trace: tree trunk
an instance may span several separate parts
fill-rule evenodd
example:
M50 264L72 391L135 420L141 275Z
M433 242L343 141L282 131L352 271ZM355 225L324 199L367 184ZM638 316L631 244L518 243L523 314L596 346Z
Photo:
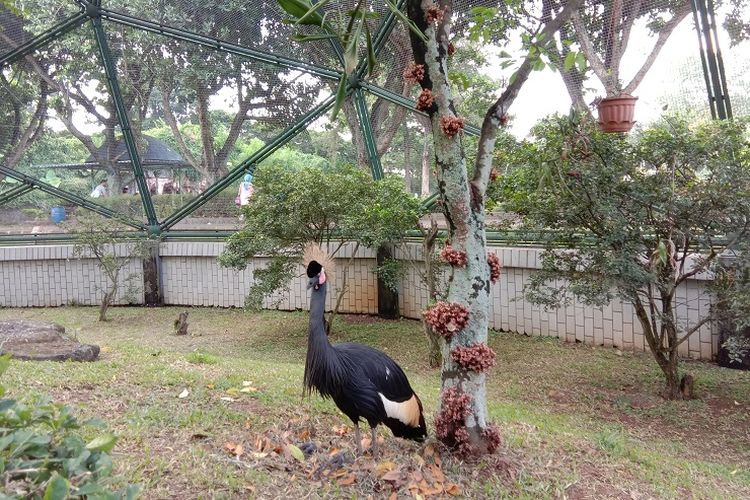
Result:
M428 300L431 304L437 301L437 287L434 267L433 255L438 234L439 228L433 217L430 229L424 234L423 245L424 281L427 287ZM442 355L441 338L439 334L433 330L429 323L423 320L424 331L427 338L429 347L428 358L430 367L437 368L442 365Z
M101 322L105 322L108 321L106 314L111 303L114 297L116 290L116 288L105 293L102 299L99 312L99 316L98 320Z
M450 240L454 249L465 252L467 264L463 267L454 267L453 279L448 294L448 302L463 305L469 312L469 321L465 327L442 345L442 388L444 392L453 389L470 396L470 411L463 421L471 453L480 455L489 451L489 445L484 431L487 427L485 374L463 368L453 361L450 353L455 347L487 342L490 285L486 249L483 202L470 193L465 152L462 143L462 132L450 135L443 130L443 122L456 119L448 73L446 57L450 30L451 2L440 2L440 7L444 12L444 22L427 24L423 4L420 0L408 0L407 7L409 17L428 37L427 43L412 34L412 45L416 63L425 65L426 74L421 83L423 88L431 91L435 102L429 111L435 152L436 177L448 226ZM445 442L455 444L458 440L449 435ZM442 403L441 413L450 410Z
M379 275L377 279L378 303L378 316L385 319L397 319L400 317L399 302L399 296L398 292L391 289L383 280ZM378 267L383 266L388 260L392 259L392 250L391 246L387 244L383 244L377 250L376 258Z
M407 124L404 124L403 138L404 156L404 176L405 188L408 193L412 194L413 174L412 155L413 139L413 135Z
M421 191L420 193L422 197L426 197L430 195L430 180L431 166L429 144L428 138L430 137L429 131L427 127L425 127L425 137L422 155L422 159L421 163L422 167L421 180Z
M665 376L665 385L662 394L665 399L672 400L678 400L683 399L680 389L679 368L678 363L677 348L675 345L670 352L660 342L659 336L655 329L655 325L640 298L636 294L632 301L635 311L644 333L650 351Z

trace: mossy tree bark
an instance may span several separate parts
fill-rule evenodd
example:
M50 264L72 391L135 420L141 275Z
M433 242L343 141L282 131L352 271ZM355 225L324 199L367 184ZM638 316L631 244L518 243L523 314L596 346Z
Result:
M435 154L436 178L448 227L450 242L454 249L466 254L466 266L455 268L447 300L465 306L469 313L469 321L466 327L443 344L442 390L457 388L471 397L471 411L464 421L470 444L475 453L480 454L490 449L486 433L487 425L485 374L461 367L452 360L451 351L456 347L487 342L490 296L490 270L487 260L485 225L485 195L492 167L492 157L498 129L505 121L506 113L531 71L536 58L526 58L497 102L490 107L483 122L473 177L469 179L461 132L452 135L448 124L460 119L455 108L448 73L452 1L407 0L407 15L427 37L427 42L411 32L411 42L416 64L424 65L425 75L420 84L424 91L430 91L433 99L432 105L426 110L431 120ZM581 0L573 0L554 18L545 23L541 32L549 39L581 4ZM436 6L442 15L436 21Z

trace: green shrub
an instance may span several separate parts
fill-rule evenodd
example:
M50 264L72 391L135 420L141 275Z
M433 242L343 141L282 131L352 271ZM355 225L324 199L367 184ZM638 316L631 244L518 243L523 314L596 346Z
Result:
M116 443L116 437L103 431L87 443L78 431L84 427L101 427L102 424L92 421L79 423L69 406L51 402L47 398L37 397L23 403L12 399L0 399L0 472L4 486L1 498L61 499L68 498L100 498L104 499L135 498L140 490L140 486L130 485L114 493L108 487L113 466L109 453ZM10 358L4 355L0 360L0 375L8 368ZM5 394L5 388L0 384L0 397Z

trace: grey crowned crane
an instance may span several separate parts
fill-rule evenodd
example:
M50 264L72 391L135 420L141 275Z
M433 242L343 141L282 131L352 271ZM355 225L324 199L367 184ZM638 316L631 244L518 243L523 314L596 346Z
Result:
M420 441L424 440L427 434L421 401L412 389L406 376L398 364L384 353L368 346L355 343L330 344L326 334L324 315L327 284L326 268L331 266L328 257L316 246L308 246L305 253L307 265L308 287L311 291L309 334L304 376L304 386L308 395L313 389L325 398L332 398L339 409L353 422L358 453L362 454L359 422L364 419L371 427L373 454L377 453L376 426L383 423L398 437Z

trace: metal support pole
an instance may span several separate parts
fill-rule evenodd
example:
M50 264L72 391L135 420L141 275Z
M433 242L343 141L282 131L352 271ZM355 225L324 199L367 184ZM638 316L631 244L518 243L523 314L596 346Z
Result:
M173 226L211 199L241 177L247 172L253 172L257 164L266 159L278 149L284 145L312 122L327 111L333 104L336 96L329 96L328 98L303 116L274 139L259 150L247 158L197 197L179 209L161 223L161 230L165 231Z
M223 41L219 39L197 34L186 30L171 27L154 22L141 19L103 8L99 10L101 18L123 25L162 35L174 39L193 43L213 49L220 52L241 56L251 60L284 68L300 70L319 77L336 80L340 80L342 72L335 70L257 49L253 49L239 45Z
M712 117L722 119L732 118L732 111L728 93L725 72L717 37L713 1L709 0L691 0L694 21L699 40L700 54Z
M127 151L129 155L135 178L141 197L148 225L156 235L159 231L158 221L145 177L140 158L130 125L126 107L123 100L117 76L116 65L110 52L105 31L98 13L98 9L87 8L96 38L110 93L115 105L117 116Z
M22 184L5 192L0 194L0 205L7 203L33 190L35 186L31 186L27 184Z
M72 16L67 18L59 23L7 53L0 56L0 68L12 63L45 46L54 40L59 38L85 23L87 19L86 13L82 11Z
M136 229L143 230L147 229L145 224L128 219L108 208L90 201L77 195L64 191L45 182L26 175L4 166L0 165L0 174L13 178L29 186L37 188L45 192L72 203L92 211L108 218L116 219L127 225Z
M384 175L373 134L369 112L362 90L358 87L355 87L352 96L360 123L360 127L362 131L365 147L373 178L376 180L382 179Z

